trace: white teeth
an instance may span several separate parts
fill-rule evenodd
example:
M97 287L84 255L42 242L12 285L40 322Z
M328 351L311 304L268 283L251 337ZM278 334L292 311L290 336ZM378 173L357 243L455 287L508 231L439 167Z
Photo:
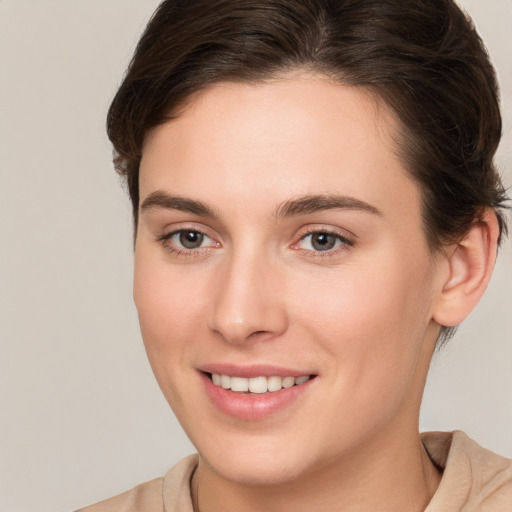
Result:
M247 378L235 377L231 377L231 389L232 391L241 392L247 392L249 389L249 381Z
M309 380L309 376L303 376L295 379L295 384L298 385L299 385Z
M282 381L282 384L283 388L288 388L292 387L295 383L295 378L293 377L284 377Z
M282 378L278 376L272 376L267 379L267 388L269 392L279 391L282 387Z
M253 393L263 393L267 392L267 378L263 377L257 377L253 378L248 379L248 387L250 392Z
M231 387L231 379L229 376L225 375L222 375L220 376L221 380L221 386L225 389L230 389Z
M212 373L212 380L214 385L237 392L247 392L259 394L267 392L274 392L307 382L311 376L306 375L295 378L290 376L283 377L277 376L265 377L263 376L250 378L236 377L232 377L227 375L223 375Z

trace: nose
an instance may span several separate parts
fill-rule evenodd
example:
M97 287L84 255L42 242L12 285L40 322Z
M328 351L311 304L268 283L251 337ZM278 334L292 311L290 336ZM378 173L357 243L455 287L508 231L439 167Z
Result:
M243 344L251 341L272 339L286 331L288 324L288 319L284 299L283 281L281 273L264 258L253 255L244 255L232 256L229 261L223 262L223 267L216 277L217 292L210 309L209 327L226 341L233 344Z

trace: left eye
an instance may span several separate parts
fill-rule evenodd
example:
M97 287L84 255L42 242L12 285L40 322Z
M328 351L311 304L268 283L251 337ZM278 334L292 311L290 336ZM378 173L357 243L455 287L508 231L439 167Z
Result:
M322 231L310 233L303 237L298 244L301 249L320 252L326 252L337 248L343 244L349 244L348 240L340 235Z
M212 239L203 233L198 231L190 230L181 230L173 233L169 238L171 243L175 244L174 245L182 248L191 250L201 248L211 244Z

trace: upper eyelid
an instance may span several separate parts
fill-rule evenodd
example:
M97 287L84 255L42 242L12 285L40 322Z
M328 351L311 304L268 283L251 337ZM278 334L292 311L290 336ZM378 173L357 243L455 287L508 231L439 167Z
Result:
M198 233L209 239L213 241L216 241L213 237L204 231L203 230L188 228L180 228L178 229L174 229L166 232L159 238L162 239L169 239L178 234L182 232L191 232Z
M328 226L324 226L320 225L318 226L313 226L307 227L303 230L299 230L298 240L301 240L307 236L316 233L325 233L340 237L340 238L351 241L354 244L358 237L352 232L346 229L339 228Z
M332 236L337 237L340 242L345 245L352 246L354 245L354 241L349 238L345 236L335 232L321 231L314 231L307 233L299 238L300 239L291 246L297 246L300 242L304 241L307 237L316 234L326 234Z
M158 238L167 238L177 233L184 231L188 231L200 233L210 238L215 239L215 236L211 232L211 230L203 227L198 227L190 224L194 224L195 223L175 223L179 226L171 226L167 225L160 229L159 232Z

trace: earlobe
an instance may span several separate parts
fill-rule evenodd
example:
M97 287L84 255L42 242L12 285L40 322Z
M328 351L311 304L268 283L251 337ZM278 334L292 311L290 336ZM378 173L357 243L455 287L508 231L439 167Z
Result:
M448 265L448 274L443 281L441 290L436 303L433 318L439 325L449 327L458 325L469 315L481 298L490 280L495 263L499 231L498 222L495 214L491 209L487 209L481 219L473 224L464 238L456 244L452 246L446 256Z

